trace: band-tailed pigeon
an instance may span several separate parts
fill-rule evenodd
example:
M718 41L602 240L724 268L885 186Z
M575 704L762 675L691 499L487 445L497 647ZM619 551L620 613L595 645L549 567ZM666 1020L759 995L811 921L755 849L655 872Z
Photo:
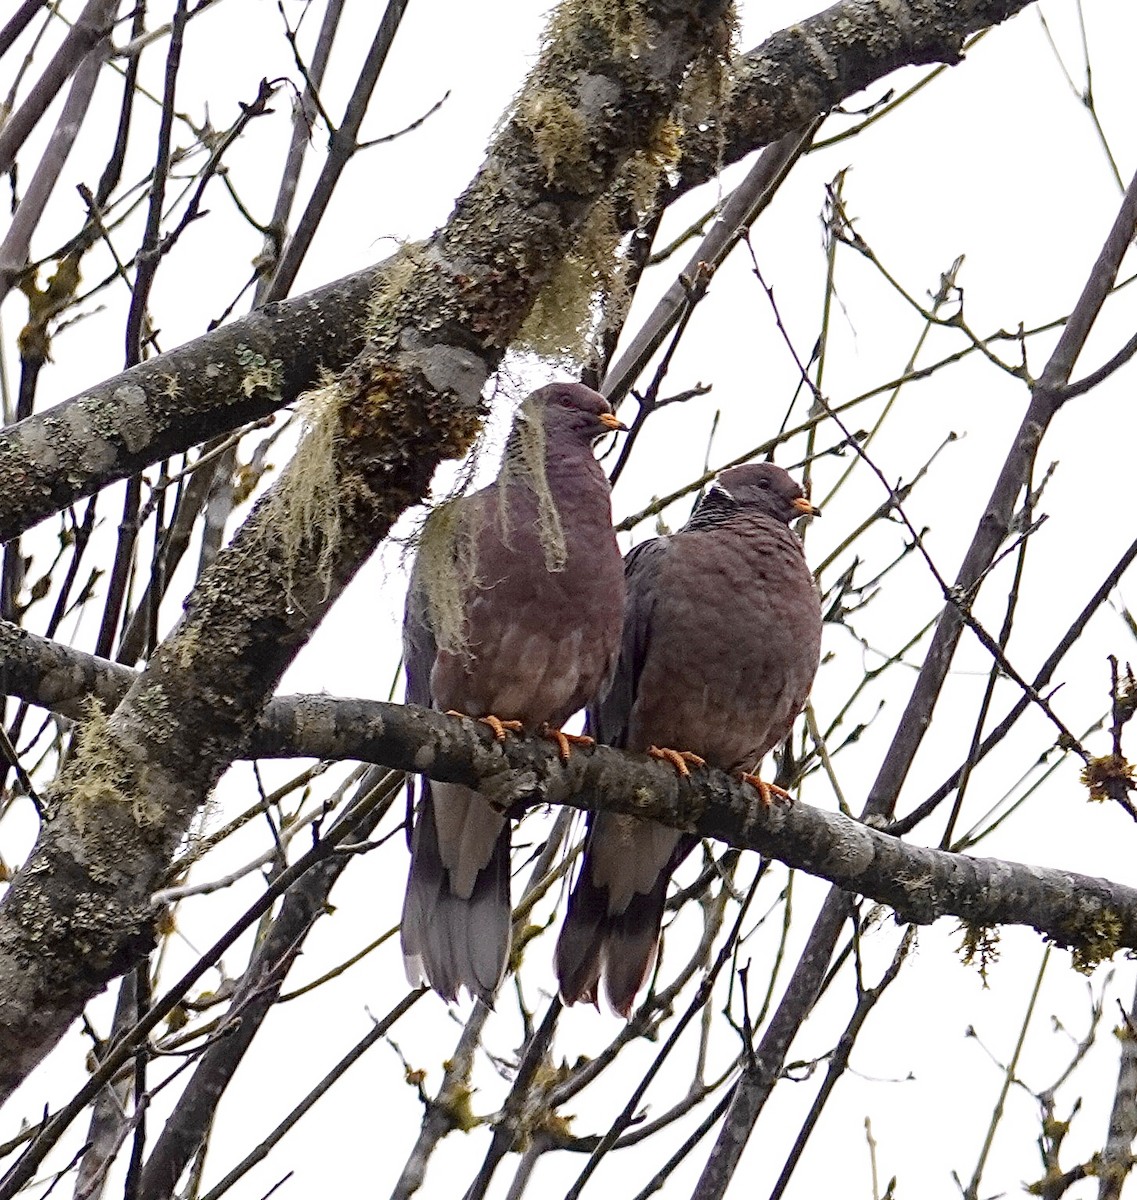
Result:
M739 772L769 800L771 787L749 774L772 747L784 739L805 702L819 663L821 620L818 594L790 520L803 514L817 514L797 483L780 467L765 462L723 470L681 531L637 545L625 558L627 595L620 657L610 686L589 708L589 730L600 742L665 758L686 775L689 763ZM556 949L556 968L563 1000L596 1002L600 976L611 1006L626 1018L654 963L668 882L673 871L697 842L679 831L629 816L592 813L584 857Z
M556 383L533 392L518 409L497 480L484 489L443 508L427 524L408 590L404 626L407 701L484 719L501 739L506 728L538 728L557 740L567 757L569 738L559 732L561 724L593 698L609 674L618 652L624 600L623 566L612 527L609 484L591 449L603 432L623 428L603 396L580 384ZM455 1000L459 987L488 1000L504 976L510 941L510 832L508 819L470 788L423 779L411 843L412 857L401 926L402 949L412 985L426 979L445 999Z

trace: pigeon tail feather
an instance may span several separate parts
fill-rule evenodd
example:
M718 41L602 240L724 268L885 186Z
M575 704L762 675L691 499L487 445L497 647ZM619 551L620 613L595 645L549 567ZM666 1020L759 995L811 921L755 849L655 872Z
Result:
M454 1002L461 987L490 1004L507 966L511 931L510 876L510 827L505 823L493 846L487 864L475 875L468 897L457 894L441 857L430 782L425 780L413 836L411 869L403 910L401 940L407 976L413 987L426 981L447 1001Z
M583 1000L596 1005L601 978L609 1005L625 1019L629 1018L638 992L648 979L656 959L668 884L675 864L670 862L658 875L649 892L634 894L623 911L609 912L609 887L593 883L585 869L574 887L556 949L555 962L561 997L567 1005Z

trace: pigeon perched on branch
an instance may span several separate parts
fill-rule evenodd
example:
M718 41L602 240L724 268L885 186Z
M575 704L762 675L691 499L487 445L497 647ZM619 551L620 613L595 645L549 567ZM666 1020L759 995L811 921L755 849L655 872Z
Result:
M580 384L555 383L537 390L522 403L515 417L498 478L485 489L439 507L425 526L407 597L404 625L406 701L482 719L503 739L507 730L536 729L557 741L565 758L574 739L559 726L594 697L611 669L618 651L624 599L623 567L612 527L609 484L591 449L603 433L623 428L603 396ZM411 984L425 980L448 1001L462 988L488 1001L504 976L510 944L510 831L508 818L472 789L423 779L411 841L412 858L401 925L402 948Z
M637 545L625 558L627 593L620 657L609 688L589 708L589 731L602 743L659 756L682 774L706 764L735 773L757 788L768 805L772 794L787 795L753 774L765 753L785 738L808 696L819 662L821 623L819 597L790 520L818 513L786 471L770 463L742 465L722 472L681 531ZM563 1000L596 1002L601 978L610 1005L626 1018L654 963L669 878L696 842L679 831L633 817L601 812L591 814L585 852L556 949L556 968Z

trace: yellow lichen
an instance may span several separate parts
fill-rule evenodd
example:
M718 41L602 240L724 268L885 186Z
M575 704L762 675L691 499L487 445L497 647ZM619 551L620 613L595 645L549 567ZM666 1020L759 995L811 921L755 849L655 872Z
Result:
M574 246L554 268L531 309L514 343L516 349L529 352L567 367L574 367L588 360L590 344L599 330L619 322L627 306L628 296L624 281L627 264L614 214L614 203L609 197L594 206Z
M660 123L647 148L629 158L609 192L592 207L570 251L560 260L543 286L514 343L516 348L573 369L593 359L592 348L602 336L621 325L632 297L627 285L628 243L616 215L623 212L625 221L640 222L652 208L663 174L678 157L678 127L669 120Z
M546 184L562 186L590 163L590 148L586 136L588 129L586 120L579 110L560 92L535 88L523 95L518 104L517 119L532 135L538 157L546 172Z
M1104 909L1078 933L1076 942L1072 947L1072 964L1075 970L1086 975L1092 974L1098 963L1110 960L1119 948L1119 943L1123 930L1123 924L1120 918L1108 909Z
M722 116L731 109L731 94L735 86L734 63L738 49L737 43L738 25L736 10L732 6L725 12L719 41L693 63L683 86L677 111L686 129L712 137L715 151L713 177L721 176L725 151L725 123Z
M383 271L369 299L367 320L365 332L369 338L374 338L379 331L389 320L392 307L405 291L423 260L423 242L405 243Z
M340 410L344 396L339 381L325 374L319 387L301 396L298 405L303 425L301 440L284 476L268 500L269 529L281 545L284 563L286 592L291 600L296 565L302 560L304 547L316 542L319 547L315 574L327 592L330 588L333 567L341 531L340 497L335 457L335 446L340 426Z
M471 591L480 586L477 556L478 540L488 515L484 506L461 495L471 475L468 468L456 492L436 506L407 544L418 549L409 601L415 616L430 628L438 646L452 654L467 654L469 647L466 608ZM534 494L537 506L537 528L548 572L563 571L568 555L560 516L548 484L545 433L540 409L527 400L517 411L498 477L496 534L508 546L511 541L510 513L521 488Z
M477 584L476 531L456 496L441 503L430 513L417 538L417 555L410 603L422 603L426 610L416 615L431 629L438 647L450 653L461 654L467 650L466 598L470 588Z
M525 949L532 940L547 930L553 918L551 916L549 921L543 924L527 923L515 931L511 942L508 969L511 974L516 974L520 969ZM541 1068L534 1080L534 1088L541 1086L541 1072L546 1068Z
M499 476L498 502L499 530L504 543L509 545L509 516L511 501L519 488L532 491L536 499L538 512L537 528L547 571L554 573L562 571L567 561L567 548L560 516L548 485L545 430L541 410L528 398L517 410L510 441Z
M990 927L972 925L963 922L960 927L964 937L959 949L964 966L976 965L984 989L988 988L988 970L999 958L998 932Z
M472 1089L464 1084L455 1084L438 1097L437 1104L446 1114L449 1119L452 1128L464 1132L469 1132L483 1123L483 1119L477 1116L472 1107Z
M129 805L135 823L142 827L162 824L163 814L143 804L143 790L133 765L126 760L119 742L111 733L107 716L99 700L92 696L87 700L85 718L76 731L71 755L64 778L67 797L77 826L82 830L102 813Z

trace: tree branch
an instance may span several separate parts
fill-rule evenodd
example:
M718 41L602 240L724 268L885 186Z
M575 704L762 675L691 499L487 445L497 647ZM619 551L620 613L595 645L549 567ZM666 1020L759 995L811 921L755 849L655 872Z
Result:
M669 201L713 177L721 168L786 135L902 66L937 63L958 64L965 41L979 30L1001 23L1028 6L1031 0L966 0L957 4L935 0L844 0L821 12L771 35L766 42L735 60L729 107L722 122L702 122L705 128L685 129L678 180L667 197Z
M473 787L505 810L519 804L556 804L635 815L761 853L894 908L903 920L924 924L952 915L975 927L1014 924L1031 925L1053 941L1091 952L1137 947L1137 889L1069 872L962 855L910 844L861 822L803 804L764 808L756 793L718 770L698 770L685 780L654 758L600 746L589 752L577 750L565 764L556 746L541 737L511 737L501 744L480 721L455 718L419 706L315 695L277 697L265 708L248 751L256 756L355 759ZM134 672L60 647L67 658L91 660L83 676L111 694L127 685ZM4 658L12 630L25 643L44 640L0 624L0 658ZM70 677L80 678L77 663Z
M0 541L6 541L77 500L222 432L272 413L315 384L320 370L341 371L365 344L369 303L384 274L382 265L348 277L300 297L267 306L176 349L123 372L48 410L0 430Z
M30 90L23 103L8 119L0 132L0 175L8 173L14 164L17 152L69 78L92 48L110 32L117 4L112 0L88 0L41 76Z

